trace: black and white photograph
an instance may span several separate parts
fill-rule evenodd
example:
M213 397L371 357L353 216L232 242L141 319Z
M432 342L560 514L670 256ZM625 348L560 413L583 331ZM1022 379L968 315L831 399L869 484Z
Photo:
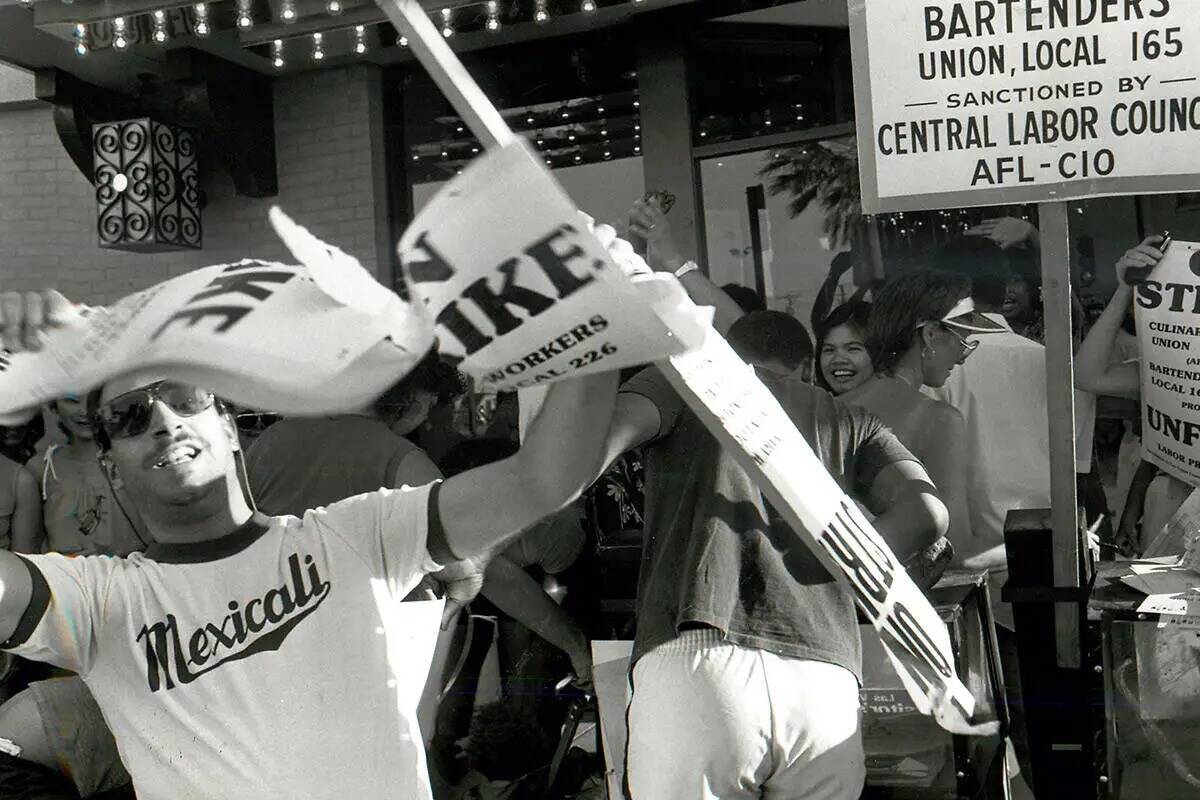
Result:
M1200 800L1200 6L1174 0L0 0L0 800Z

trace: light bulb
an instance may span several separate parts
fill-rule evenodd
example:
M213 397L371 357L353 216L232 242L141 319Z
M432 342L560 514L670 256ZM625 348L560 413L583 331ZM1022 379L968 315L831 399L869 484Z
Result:
M407 47L409 44L407 37L403 35L401 35L398 42L401 47Z
M331 15L341 15L343 8L341 0L327 0L326 5L326 10Z
M594 0L583 0L581 7L584 12L590 13L595 11L597 7Z
M74 51L77 56L82 57L87 55L89 51L87 40L88 29L85 24L80 23L75 26L75 40Z
M355 45L355 52L360 55L365 54L367 50L367 45L363 41L358 41Z
M549 12L548 12L546 0L536 0L534 19L535 23L540 24L544 24L548 22L550 18Z
M193 29L194 34L199 37L207 37L211 31L208 20L208 7L206 2L196 2L193 7L195 17L195 21Z
M450 39L454 34L454 30L451 24L452 16L452 11L448 8L442 8L441 11L442 23L443 21L441 32L444 38Z
M285 23L290 23L296 20L297 14L293 0L283 0L281 7L280 15Z

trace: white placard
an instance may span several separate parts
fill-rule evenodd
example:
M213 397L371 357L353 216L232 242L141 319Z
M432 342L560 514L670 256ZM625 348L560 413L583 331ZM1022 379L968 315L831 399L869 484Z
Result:
M423 357L433 342L432 326L422 307L408 304L376 282L354 258L321 242L274 208L270 220L300 265L250 260L198 269L123 298L111 307L79 310L65 326L44 334L41 352L0 353L0 424L28 418L30 409L66 394L81 396L115 376L137 369L201 385L240 405L290 414L317 414L363 408Z
M956 675L950 641L945 625L882 538L852 500L832 478L769 389L714 330L701 348L674 357L660 366L672 385L721 443L753 477L763 493L830 573L845 581L876 633L916 707L924 714L933 714L941 726L956 733L995 734L996 725L973 727L967 724L974 715L975 699Z
M426 205L402 238L399 251L406 275L416 294L424 298L434 318L442 355L458 361L459 369L475 377L482 389L501 391L537 386L568 377L642 364L685 350L651 308L645 290L637 288L613 262L607 250L589 233L585 219L521 139L482 155ZM676 304L684 297L676 282L653 276L648 279Z
M925 0L856 0L850 3L863 208L867 213L1067 199L1101 195L1188 191L1200 188L1200 80L1200 15L1193 0Z
M1140 354L1143 458L1154 463L1175 477L1193 486L1200 486L1200 245L1175 240L1147 279L1135 286L1136 316Z

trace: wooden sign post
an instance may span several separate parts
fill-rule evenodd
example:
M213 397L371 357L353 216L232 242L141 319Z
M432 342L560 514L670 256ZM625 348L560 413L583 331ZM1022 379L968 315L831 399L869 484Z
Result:
M1057 587L1081 587L1079 563L1082 533L1077 511L1072 305L1068 204L1061 202L1052 202L1039 205L1046 357L1046 382L1049 435L1054 580ZM1081 634L1077 604L1058 603L1055 608L1056 628L1056 661L1061 668L1081 667Z

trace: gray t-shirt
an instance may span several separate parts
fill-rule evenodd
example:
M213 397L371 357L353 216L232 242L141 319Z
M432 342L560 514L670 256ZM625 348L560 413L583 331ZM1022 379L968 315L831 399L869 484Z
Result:
M259 508L269 515L303 516L305 510L329 505L349 497L390 486L400 462L418 448L395 433L381 422L363 415L348 414L330 417L285 419L272 425L255 442L245 456L251 489Z
M790 657L823 661L845 667L861 679L861 644L852 594L827 571L787 523L769 505L748 473L724 450L656 369L647 369L630 380L620 391L639 394L654 402L661 416L661 430L646 448L646 486L645 539L639 583L634 660L675 637L683 626L699 624L718 628L729 642ZM832 396L797 379L763 379L832 476L848 493L865 496L878 473L889 464L916 459L873 414L836 402Z

